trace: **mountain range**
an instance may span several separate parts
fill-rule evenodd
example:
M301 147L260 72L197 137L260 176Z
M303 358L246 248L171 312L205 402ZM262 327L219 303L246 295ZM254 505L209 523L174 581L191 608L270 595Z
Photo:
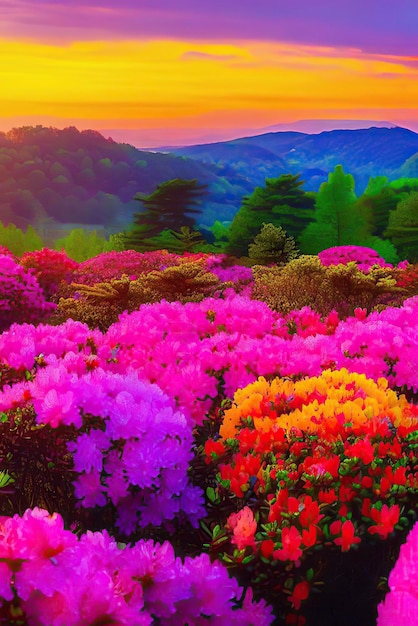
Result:
M335 130L312 134L292 131L270 132L229 141L174 148L168 148L163 151L194 159L203 163L219 166L226 177L233 173L242 177L255 185L262 185L266 178L288 173L301 174L302 179L306 181L305 188L309 190L317 190L322 182L326 181L329 173L336 165L341 164L346 172L354 175L358 193L364 189L370 177L382 175L392 179L403 177L418 177L418 134L408 129L395 126L391 127L372 127L367 129Z

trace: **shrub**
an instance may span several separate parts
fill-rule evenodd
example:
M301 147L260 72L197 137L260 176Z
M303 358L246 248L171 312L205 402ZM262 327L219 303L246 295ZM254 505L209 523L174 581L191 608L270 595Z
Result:
M35 276L47 299L52 299L58 292L62 283L67 285L72 281L74 273L78 267L78 263L68 257L65 252L60 252L46 248L41 249L43 250L25 253L20 260L20 264L26 269L32 269Z
M317 256L301 256L281 268L275 267L267 268L256 265L253 269L255 279L253 293L253 298L265 301L273 309L285 313L308 306L322 315L328 315L333 309L342 317L353 315L356 308L364 308L368 312L381 305L385 305L401 291L397 286L390 268L374 267L367 274L361 271L353 261L343 265L325 267Z
M13 323L37 323L47 318L55 308L55 305L46 301L43 292L36 279L32 274L23 267L16 263L11 256L0 255L0 331L4 331Z
M236 392L233 405L225 411L218 436L203 442L208 470L200 469L202 483L208 485L206 492L211 515L205 520L210 536L209 554L222 560L243 582L248 576L257 581L257 592L273 602L280 615L284 600L298 610L313 588L317 589L328 576L327 567L335 559L341 571L345 561L334 554L349 552L362 544L380 542L409 527L414 517L418 464L414 452L418 435L418 409L389 389L386 380L374 381L344 370L323 371L322 376L294 381L276 378L270 382L263 378Z

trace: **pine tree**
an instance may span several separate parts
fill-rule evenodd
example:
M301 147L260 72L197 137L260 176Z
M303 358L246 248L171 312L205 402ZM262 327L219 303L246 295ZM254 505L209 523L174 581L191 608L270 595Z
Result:
M418 192L413 192L399 203L396 209L390 213L388 228L385 233L396 247L402 259L407 259L411 262L418 262Z
M184 225L192 229L196 221L195 216L200 213L199 207L202 195L206 193L207 185L200 185L196 179L190 180L177 178L161 183L149 196L138 194L134 198L143 204L144 212L134 214L134 222L129 233L125 233L125 247L135 249L155 249L158 244L152 239L166 229L179 231Z
M328 182L322 184L317 195L315 215L315 221L308 225L300 239L300 243L303 254L316 254L322 250L331 247L345 245L365 245L363 241L369 237L370 227L370 217L359 208L356 195L354 189L355 185L353 176L344 173L342 166L338 164L333 172L329 174Z
M226 251L230 254L238 256L245 256L248 252L248 247L255 237L264 223L270 223L278 227L282 227L286 232L297 240L304 229L314 218L314 194L306 193L302 188L304 181L300 181L300 176L290 174L266 180L264 187L257 187L250 196L244 197L242 206L232 221L229 231L229 241Z
M286 232L280 227L276 227L272 224L263 224L259 234L255 236L254 243L249 245L249 257L253 263L263 265L269 265L273 263L280 265L285 264L298 256L298 251L295 241L293 237L288 237Z

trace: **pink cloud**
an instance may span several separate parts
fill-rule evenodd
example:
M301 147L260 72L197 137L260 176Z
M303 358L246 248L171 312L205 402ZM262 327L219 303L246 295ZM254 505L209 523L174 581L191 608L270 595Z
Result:
M411 0L381 0L375 2L360 0L322 0L320 4L308 0L280 3L275 0L263 0L259 2L252 0L176 0L107 0L40 0L0 0L0 36L64 40L103 38L143 39L158 38L235 41L252 39L355 48L370 52L417 56L416 33L418 18L418 3Z

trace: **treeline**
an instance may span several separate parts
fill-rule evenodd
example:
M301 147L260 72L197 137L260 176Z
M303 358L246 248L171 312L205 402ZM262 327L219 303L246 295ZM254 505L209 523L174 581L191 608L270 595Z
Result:
M0 220L4 223L12 222L21 228L47 222L90 224L100 224L110 231L122 229L132 221L132 214L138 208L132 197L139 192L148 193L161 182L175 178L198 178L211 186L211 198L204 210L205 221L213 222L220 213L223 219L231 219L243 194L248 193L249 187L245 181L230 181L218 175L216 166L205 165L184 157L141 151L129 145L117 143L95 131L87 130L81 132L72 127L61 130L38 126L16 128L7 133L0 133Z
M254 258L254 243L265 250L265 258L282 259L285 247L295 253L295 246L302 254L315 254L332 246L355 245L373 248L389 262L405 259L418 262L418 179L401 179L391 182L385 177L371 177L365 192L358 197L355 192L355 179L338 165L317 193L304 191L301 176L289 174L266 180L264 187L256 187L252 194L246 196L231 223L216 221L213 225L198 229L198 205L206 189L195 180L186 181L177 179L159 185L153 193L147 196L136 196L143 206L142 212L135 214L133 226L124 236L125 245L137 250L166 249L173 252L192 251L221 251L240 258Z

